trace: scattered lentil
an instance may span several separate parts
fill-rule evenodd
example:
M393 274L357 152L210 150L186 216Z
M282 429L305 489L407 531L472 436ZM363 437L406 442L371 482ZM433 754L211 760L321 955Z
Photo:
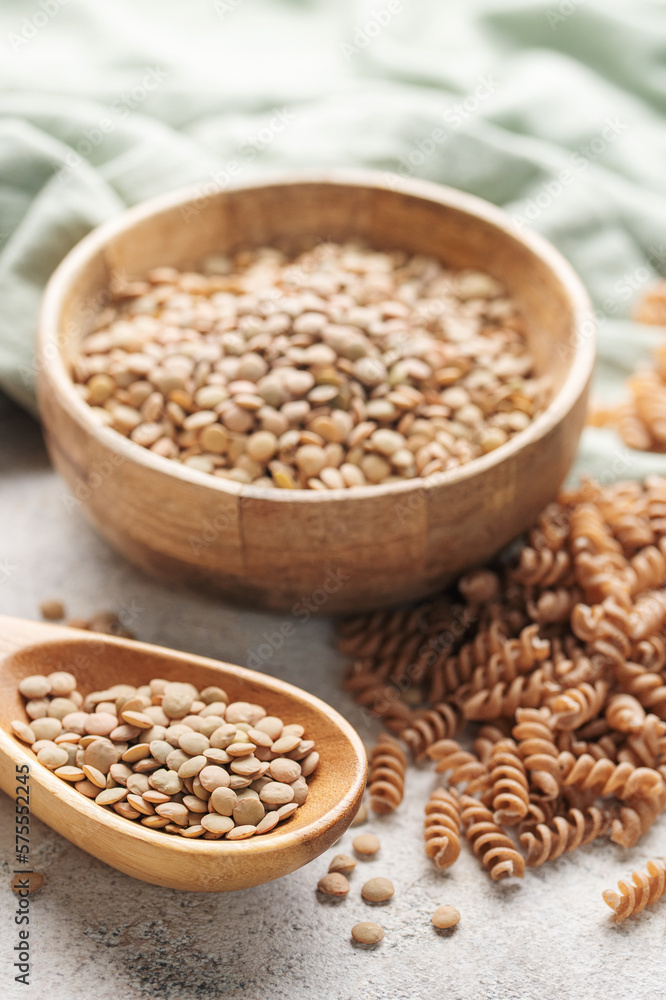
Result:
M340 873L346 875L350 874L356 866L357 862L347 854L338 854L334 856L329 865L328 873Z
M394 893L394 888L393 884L389 879L382 877L375 877L364 883L361 889L361 895L366 901L373 902L382 902L386 901L392 897Z
M27 874L20 873L15 875L11 881L11 888L17 894L20 890L24 895L26 887L30 895L40 890L45 882L45 878L41 873L35 872L31 872Z
M444 929L449 928L457 924L460 919L460 913L455 907L448 905L442 905L435 910L432 916L432 922L435 927L439 929Z
M39 608L41 616L46 620L59 621L65 617L65 609L61 601L54 599L50 599L42 602Z
M363 834L358 836L352 841L352 845L355 851L360 855L366 857L374 856L379 850L381 845L379 840L374 834Z
M338 872L333 872L323 876L319 881L317 885L317 890L324 894L342 897L347 895L350 890L350 885L346 877L342 874Z
M369 921L363 921L352 926L351 935L356 942L367 945L373 945L378 943L384 938L385 934L384 930L376 923Z

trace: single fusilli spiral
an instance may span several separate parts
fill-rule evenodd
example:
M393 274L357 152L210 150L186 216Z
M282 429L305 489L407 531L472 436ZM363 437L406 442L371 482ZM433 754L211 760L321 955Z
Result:
M474 742L474 750L482 764L487 767L494 744L503 739L511 735L509 720L498 719L494 722L481 726Z
M623 481L599 490L597 504L608 527L614 536L621 544L626 555L633 555L636 550L654 543L654 533L647 515L647 501L640 484L635 481Z
M660 674L646 669L630 661L625 661L616 668L616 676L625 691L632 695L647 709L662 719L666 719L666 686Z
M607 832L610 823L608 815L596 807L592 806L584 811L572 807L566 815L555 815L550 824L539 823L532 829L521 833L520 842L526 853L526 864L530 867L539 866L590 842Z
M657 769L661 768L666 760L666 723L655 715L650 714L645 716L639 729L632 732L628 735L624 744L618 751L618 760L626 760L638 767L642 766Z
M480 691L462 699L462 708L465 718L473 720L493 720L502 716L513 717L518 707L539 707L560 690L560 686L554 682L551 673L540 668L528 675L516 677L511 683L500 682L488 690Z
M608 528L605 521L596 505L592 503L581 503L575 507L571 514L570 523L570 531L571 549L574 555L585 552L595 555L621 551L621 547Z
M347 620L339 625L339 649L348 656L355 658L378 657L396 642L404 642L406 638L414 634L422 635L426 618L430 605L421 605L416 608L403 611L380 611Z
M605 700L608 690L608 685L605 681L599 680L593 685L584 682L575 687L567 689L558 694L547 703L552 712L552 727L558 729L578 729L591 719L598 715Z
M461 796L461 818L468 841L493 880L497 880L509 876L523 877L525 865L524 859L511 839L494 820L489 809L475 798L468 796Z
M513 571L513 579L520 583L528 585L539 585L545 587L553 587L564 584L568 581L571 574L572 563L570 555L565 551L554 552L549 549L538 551L531 547L526 547L521 550L518 567Z
M630 880L619 880L618 885L619 893L612 890L605 890L602 894L604 900L610 908L614 911L616 922L620 922L629 916L639 913L647 905L651 905L664 895L666 891L666 865L664 860L647 861L646 872L633 872Z
M421 759L425 754L429 746L440 740L453 737L459 728L460 722L460 715L454 707L446 703L439 703L429 710L413 713L409 723L400 733L401 738L407 745L416 759Z
M619 798L623 797L625 787L628 780L635 770L633 766L627 763L617 764L605 757L597 759L586 753L576 758L572 753L566 751L559 754L559 761L562 777L562 786L593 791L600 795L615 795Z
M556 798L560 790L560 768L558 760L558 749L555 744L550 723L551 714L548 709L517 708L516 713L516 724L512 729L513 736L518 742L518 749L524 765L529 774L531 783L548 799Z
M412 711L402 698L399 689L380 680L365 668L362 661L357 661L354 665L352 672L345 683L345 689L351 693L359 705L373 718L381 718L386 726L393 731L401 731L408 723L412 716Z
M616 424L618 432L623 442L630 448L635 450L648 451L652 449L652 438L647 427L638 415L633 400L626 400L619 403L612 411L611 420ZM604 420L604 424L609 423L609 420Z
M663 793L654 797L636 798L629 804L624 804L619 807L612 821L610 839L615 843L626 848L635 846L639 839L647 833L663 810L665 803Z
M666 386L657 370L645 370L634 374L628 381L632 396L632 403L637 416L648 432L651 439L650 450L663 450L666 446Z
M371 754L369 764L368 787L371 808L375 812L381 814L389 813L396 809L402 801L404 793L405 774L407 766L407 759L401 746L397 740L386 734L381 734Z
M651 636L650 638L639 642L635 644L632 650L631 660L641 666L652 671L659 671L666 667L666 643L662 637L656 636Z
M646 504L646 510L652 529L659 538L660 543L666 532L666 478L657 476L647 476L645 482Z
M493 817L496 823L506 826L517 825L527 814L529 799L529 790L525 768L513 740L505 739L497 742L492 749L489 762L490 778L490 786L488 792L488 800L492 801Z
M577 556L575 564L576 581L584 593L585 604L598 604L608 597L615 597L621 604L629 596L633 579L626 557L620 552L595 555L585 551Z
M578 588L568 588L561 587L554 589L545 590L534 600L527 600L526 607L529 615L535 622L542 624L568 622L573 606L581 600L582 594Z
M557 501L553 501L547 505L538 517L536 525L531 529L529 537L531 545L538 550L546 548L552 551L560 551L570 535L571 523L570 513L567 508Z
M476 669L486 664L492 655L501 652L507 639L502 624L495 620L479 631L474 639L463 644L456 655L442 655L432 668L432 682L430 696L431 701L440 700L459 690L462 685L468 682Z
M638 597L629 615L628 624L628 633L631 640L636 641L645 640L656 634L661 630L666 619L666 594L662 591L649 591Z
M666 583L666 559L664 553L664 541L662 537L657 546L647 546L635 554L630 561L631 594L636 594L661 587ZM661 516L666 518L666 509Z
M426 855L433 860L436 866L441 869L450 867L460 855L460 809L458 797L454 791L438 788L433 791L425 808L424 838Z
M639 731L645 722L645 710L638 700L631 695L624 693L611 696L606 706L605 713L606 720L611 727L619 732L630 733Z
M450 739L438 741L430 746L427 751L428 757L437 762L435 770L442 774L449 774L448 781L449 785L463 786L471 793L484 789L488 783L488 769L474 754L462 749L456 740Z
M539 624L532 624L523 628L517 639L507 639L502 642L499 650L491 655L487 663L476 668L469 681L462 689L466 698L479 691L486 691L500 682L511 682L516 676L529 672L537 663L546 659L550 652L550 643L540 638L538 632Z

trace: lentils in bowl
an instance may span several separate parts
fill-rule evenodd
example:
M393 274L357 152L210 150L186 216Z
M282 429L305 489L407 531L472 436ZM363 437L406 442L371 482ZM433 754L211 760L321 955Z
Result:
M545 408L551 394L548 376L536 375L519 310L498 280L478 270L448 270L432 256L380 251L350 243L323 243L292 257L270 247L205 258L197 272L161 266L148 271L145 280L114 283L113 299L81 342L72 370L79 391L98 421L154 453L219 478L257 486L321 491L395 482L454 469L504 444Z

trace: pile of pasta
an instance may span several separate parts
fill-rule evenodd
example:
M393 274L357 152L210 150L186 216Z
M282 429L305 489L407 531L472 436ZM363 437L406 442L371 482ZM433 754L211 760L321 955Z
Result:
M353 661L345 684L369 718L381 718L388 730L372 756L369 783L371 806L387 813L402 800L406 747L416 760L431 758L443 780L427 804L424 830L426 851L438 867L450 867L460 854L461 830L493 879L523 875L525 867L539 866L603 836L628 849L638 842L666 806L666 478L651 477L643 484L634 481L603 485L588 480L546 507L522 543L491 566L466 573L451 590L409 609L379 612L351 619L341 624L341 648ZM651 901L663 892L663 875L659 894L652 883L643 895ZM622 915L633 910L624 893Z
M614 427L625 444L634 450L666 452L666 346L662 342L654 352L654 364L644 365L626 380L627 398L614 406L597 408L589 415L589 423L598 426ZM666 281L662 280L648 290L642 297L633 313L633 318L639 323L666 327Z

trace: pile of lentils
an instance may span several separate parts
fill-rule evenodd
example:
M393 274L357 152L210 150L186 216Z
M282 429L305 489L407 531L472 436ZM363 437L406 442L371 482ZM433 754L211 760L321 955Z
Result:
M66 670L47 675L28 675L19 684L29 722L13 720L12 733L33 748L38 761L98 804L147 827L190 838L239 840L267 832L294 814L309 794L307 780L320 761L312 740L304 739L304 726L269 715L260 704L231 700L223 689L213 686L200 691L190 684L156 679L138 687L123 683L83 696L77 689L76 678Z
M358 245L325 243L293 259L271 246L205 259L196 273L164 266L151 270L143 281L115 280L111 300L81 344L71 372L78 389L98 420L158 455L227 480L264 487L325 490L394 482L453 469L495 449L525 428L549 401L549 378L537 376L526 344L523 320L503 287L493 277L478 271L450 271L433 257L371 250Z

